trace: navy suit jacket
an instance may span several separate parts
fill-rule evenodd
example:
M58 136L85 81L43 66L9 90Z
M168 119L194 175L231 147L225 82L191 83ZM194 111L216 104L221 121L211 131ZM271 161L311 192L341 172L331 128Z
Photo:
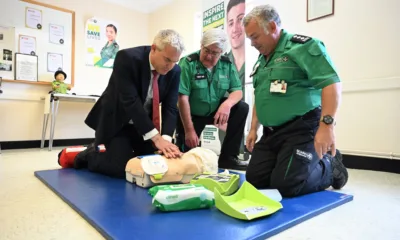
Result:
M150 46L141 46L118 51L116 56L112 73L107 87L86 118L85 123L91 128L95 130L96 144L103 144L109 142L132 118L136 132L142 136L149 132L155 128L151 118L144 108L144 103L146 99L150 82L151 75L149 59ZM176 126L177 116L177 106L180 75L180 67L176 64L173 69L165 75L160 75L158 80L160 101L162 108L161 116L162 120L161 134L172 136Z

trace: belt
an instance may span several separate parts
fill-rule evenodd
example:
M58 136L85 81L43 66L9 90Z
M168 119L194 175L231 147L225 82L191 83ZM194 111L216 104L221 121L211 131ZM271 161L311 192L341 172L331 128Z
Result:
M291 120L279 126L273 126L275 127L267 126L263 126L263 134L264 134L268 135L276 132L284 128L293 123L299 119L308 120L317 117L319 118L320 117L321 107L316 107L318 108L313 109L301 116L298 116Z

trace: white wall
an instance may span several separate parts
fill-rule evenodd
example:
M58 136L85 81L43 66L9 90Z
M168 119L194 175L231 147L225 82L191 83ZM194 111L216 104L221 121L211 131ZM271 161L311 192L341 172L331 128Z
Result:
M122 48L126 48L143 44L148 44L148 15L141 13L116 5L96 0L88 0L84 1L76 0L61 0L57 1L49 0L39 0L42 2L75 11L75 31L75 86L93 93L100 94L105 87L111 73L111 69L102 69L85 66L85 24L87 19L94 16L101 18L112 20L119 23L118 36L118 42ZM40 86L20 83L14 83L4 82L2 88L4 92L0 97L0 141L40 140L42 128L44 102L39 100L41 96L43 96L52 88L48 85ZM86 126L83 121L93 104L89 103L64 103L60 105L56 126L55 139L63 139L90 138L95 137L93 131ZM2 0L2 9L7 9L14 0ZM15 100L3 100L5 99L17 99Z
M154 12L149 15L149 39L151 42L156 34L160 29L171 28L179 32L183 36L186 48L186 51L182 55L182 56L197 50L200 48L200 42L201 32L197 30L196 25L201 24L202 8L202 0L175 0L173 3L163 7ZM198 22L196 22L196 18Z
M339 111L336 131L337 145L342 150L378 152L382 155L391 153L400 154L400 71L398 58L400 54L400 33L399 29L400 19L396 11L400 9L400 0L364 0L336 1L334 16L306 23L306 1L290 0L282 1L270 0L260 2L273 4L280 12L283 26L291 32L319 38L323 40L338 69L344 88L342 103ZM189 1L179 0L149 15L145 15L116 6L93 0L78 4L78 0L65 1L57 1L57 5L76 11L76 52L83 52L84 48L83 34L85 20L94 15L115 20L119 22L124 33L120 40L122 46L133 46L150 42L157 31L163 28L174 28L184 36L188 53L199 48L200 35L195 27L195 19L202 10L202 2L198 0ZM40 101L8 101L0 100L0 141L25 140L40 139L43 107ZM57 139L93 137L93 132L83 125L83 120L92 104L65 104L60 110L55 137ZM7 95L24 98L37 97L47 92L50 87L5 83L3 88ZM107 79L110 71L85 67L83 57L76 53L76 78L77 83L92 79ZM255 59L249 60L247 66L251 68ZM254 51L248 43L247 52ZM41 0L46 3L55 4L50 0Z
M336 131L337 147L348 153L355 152L375 152L379 155L400 154L400 70L399 66L400 46L399 42L400 36L400 18L397 12L400 8L400 1L396 0L364 0L336 1L334 16L311 22L306 22L306 1L292 0L281 1L277 0L247 0L247 3L262 4L272 4L277 8L281 16L283 27L291 32L319 38L323 40L338 70L343 83L343 93L341 106L338 113ZM154 32L156 27L174 26L180 31L186 39L196 43L200 40L200 35L193 36L193 23L188 20L203 10L197 1L184 1L180 0L152 14L150 18L150 33ZM254 56L248 59L246 72L250 72L258 54L247 41L246 55ZM196 34L202 28L195 29ZM194 49L198 49L199 45L194 45ZM173 9L182 9L177 12ZM180 17L175 17L178 12ZM252 8L248 6L247 11Z
M377 152L380 156L392 153L399 155L400 151L400 71L398 58L400 54L400 33L399 29L400 19L398 12L400 8L400 1L396 0L364 0L336 1L334 16L306 23L306 1L289 0L285 1L272 0L266 1L255 0L247 3L263 4L268 3L275 5L281 16L283 27L291 32L310 36L322 39L338 70L343 84L343 94L342 103L338 113L336 133L337 146L347 152Z

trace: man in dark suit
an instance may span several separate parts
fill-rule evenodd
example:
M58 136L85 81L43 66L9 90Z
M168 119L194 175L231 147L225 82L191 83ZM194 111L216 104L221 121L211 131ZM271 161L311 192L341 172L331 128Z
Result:
M178 93L181 68L176 64L179 60L181 54L184 50L184 45L180 35L173 30L162 30L155 36L152 46L143 46L121 50L117 53L109 83L104 92L86 118L85 123L91 128L95 130L95 142L89 145L86 150L77 155L74 162L74 168L87 168L91 171L114 177L124 178L126 162L135 156L151 154L158 151L168 157L180 157L182 153L171 141L176 126ZM160 130L159 104L162 103L162 125ZM106 152L98 152L98 144L105 144Z

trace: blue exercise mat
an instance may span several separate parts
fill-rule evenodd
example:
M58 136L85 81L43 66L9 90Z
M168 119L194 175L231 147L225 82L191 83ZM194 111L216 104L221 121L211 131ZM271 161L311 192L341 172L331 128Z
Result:
M231 239L264 239L272 236L306 220L353 200L353 196L330 191L324 191L295 198L282 200L283 209L271 216L251 221L244 221L227 216L215 208L198 210L175 212L161 212L152 207L152 198L148 193L148 189L143 189L124 180L111 178L84 170L64 169L36 171L34 175L45 184L75 210L107 239ZM242 182L244 177L242 173Z

